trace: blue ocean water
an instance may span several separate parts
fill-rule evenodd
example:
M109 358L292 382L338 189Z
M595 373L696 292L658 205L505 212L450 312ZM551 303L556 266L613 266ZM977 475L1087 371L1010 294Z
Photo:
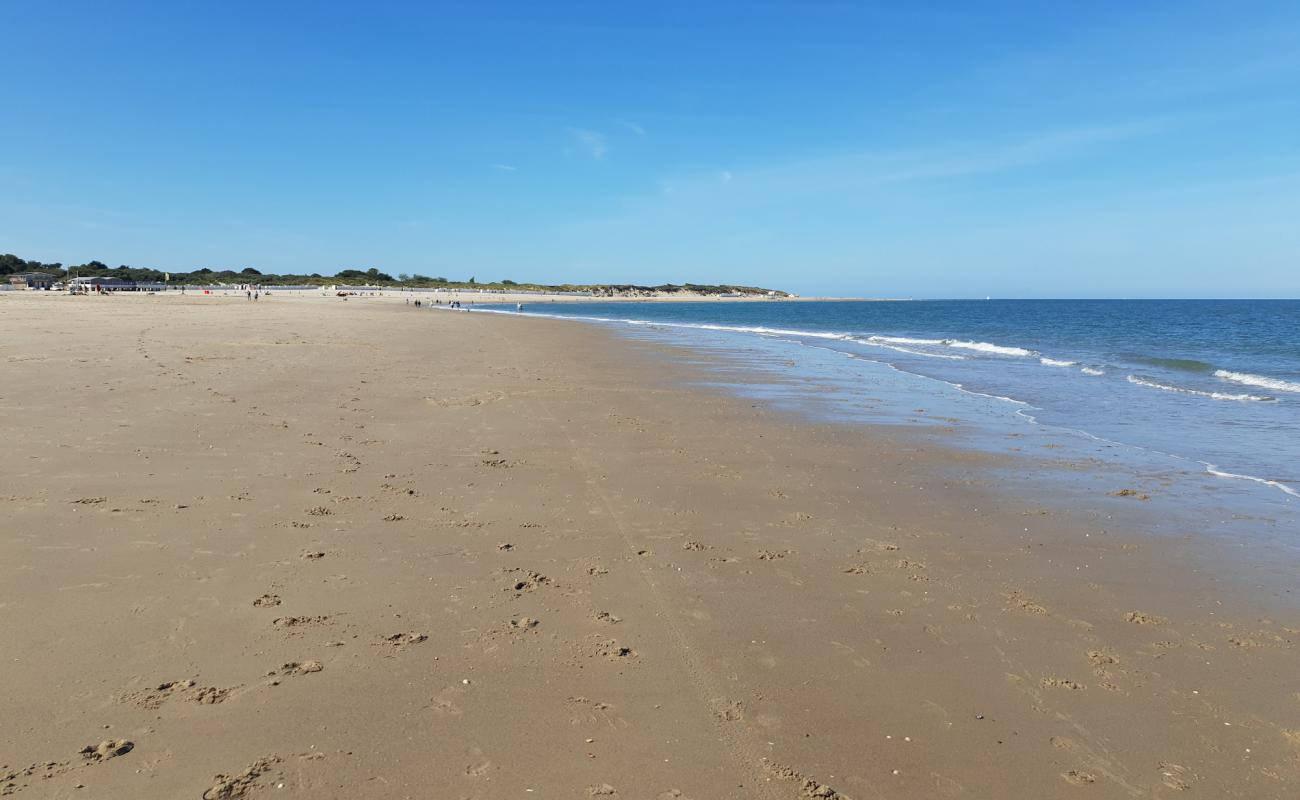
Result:
M733 351L754 365L821 387L806 397L785 393L782 401L840 415L859 414L873 422L918 422L917 407L929 409L929 419L949 413L998 435L1038 430L1105 447L1105 457L1156 470L1167 460L1170 474L1207 476L1207 487L1219 486L1248 506L1256 498L1271 503L1300 503L1300 301L1082 301L991 300L983 301L676 303L533 303L523 313L580 319L721 352Z

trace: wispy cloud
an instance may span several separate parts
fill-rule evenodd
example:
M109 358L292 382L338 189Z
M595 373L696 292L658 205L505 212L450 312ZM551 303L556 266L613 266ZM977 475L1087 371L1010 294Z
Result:
M891 186L912 185L919 187L946 181L972 180L1014 170L1025 170L1056 161L1091 157L1132 140L1159 134L1169 126L1165 120L1151 119L1106 126L1076 128L1044 132L1016 140L953 143L948 145L916 149L867 151L776 163L733 170L715 170L663 176L685 196L698 197L711 204L724 186L739 184L743 179L744 193L728 192L729 202L746 204L791 202L794 198L841 196L862 198Z
M606 135L600 132L588 129L576 128L570 128L569 133L578 147L587 155L594 160L603 160L610 150Z
M947 148L929 153L899 154L896 167L883 169L874 176L880 182L901 182L930 179L952 178L998 172L1081 155L1099 147L1157 133L1165 126L1160 120L1141 120L1136 122L1113 125L1053 131L1016 142L984 146Z
M511 172L517 171L517 167L512 165L501 163L497 163L492 165L493 168L500 171Z
M639 136L647 135L644 127L634 122L621 119L616 121L617 124L631 131Z

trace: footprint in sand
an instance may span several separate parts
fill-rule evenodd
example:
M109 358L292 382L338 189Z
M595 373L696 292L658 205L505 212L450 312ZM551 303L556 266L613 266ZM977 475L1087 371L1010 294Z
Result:
M134 742L123 739L101 741L98 745L88 745L80 751L80 755L83 760L94 763L105 761L113 758L125 755L134 749Z
M173 697L181 697L191 702L203 705L212 705L224 702L233 690L229 688L201 687L193 680L163 682L153 688L125 695L121 698L121 702L147 709L157 709Z
M565 703L573 708L570 715L570 724L579 725L613 724L614 720L609 716L613 709L609 703L594 701L582 696L574 696L566 699Z
M1129 612L1125 616L1125 620L1130 623L1141 625L1162 625L1168 622L1167 618L1134 610Z
M1108 666L1115 665L1119 663L1118 657L1110 653L1099 650L1092 650L1087 653L1088 661L1095 667L1102 668Z
M710 702L710 706L714 716L721 720L729 722L739 721L744 718L744 703L740 701L728 700L724 698L718 698Z
M533 591L539 587L551 583L550 579L546 576L531 570L525 570L518 568L512 568L504 571L514 576L506 590L520 594Z
M282 761L278 756L271 755L258 760L239 773L233 775L219 774L215 776L213 785L202 794L203 800L241 800L257 785L260 778L276 767Z
M894 543L871 539L863 539L864 545L858 549L859 553L872 551L885 552L899 551L899 545Z
M329 616L287 616L274 619L271 624L277 628L286 630L327 624L330 618Z
M273 607L281 605L281 598L277 595L268 593L261 596L253 601L253 605L256 607Z
M224 702L233 689L226 688L206 687L201 687L194 690L189 696L190 701L203 705L212 705Z
M1008 600L1011 604L1008 610L1017 610L1026 613L1037 615L1047 615L1049 612L1046 607L1022 595L1019 591L1015 591L1008 596Z
M71 763L66 762L48 762L33 764L21 769L11 769L6 765L0 763L0 796L6 796L14 794L28 786L27 779L36 778L47 780L67 772L72 768Z
M267 673L267 677L280 676L293 677L306 675L323 671L324 665L317 661L311 660L300 662L288 662L276 670Z
M504 399L506 395L500 392L490 392L480 396L454 397L425 397L424 400L444 408L473 407L488 403L494 402Z
M465 689L459 686L450 686L432 698L430 706L434 712L450 716L459 716L464 712L456 701L465 694Z
M603 640L597 643L595 650L596 654L612 660L620 660L637 658L638 654L635 650L629 647L621 645L616 640Z
M382 637L382 642L389 645L399 648L404 648L408 646L425 642L428 638L427 634L411 632L413 633L396 633Z
M770 778L795 782L799 785L800 796L806 798L817 798L821 800L847 800L834 789L802 774L793 768L764 760L764 771L768 773Z

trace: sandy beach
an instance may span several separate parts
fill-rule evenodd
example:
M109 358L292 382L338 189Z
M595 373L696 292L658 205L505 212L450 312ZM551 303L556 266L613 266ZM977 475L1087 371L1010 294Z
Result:
M708 369L676 351L571 322L432 311L393 297L84 297L18 292L0 296L0 436L0 795L28 798L773 798L1283 798L1300 796L1300 619L1291 596L1256 588L1225 547L1196 535L1155 539L1142 533L1143 502L1104 497L1109 516L1018 496L1014 485L988 478L997 458L944 448L900 430L810 423L698 385Z

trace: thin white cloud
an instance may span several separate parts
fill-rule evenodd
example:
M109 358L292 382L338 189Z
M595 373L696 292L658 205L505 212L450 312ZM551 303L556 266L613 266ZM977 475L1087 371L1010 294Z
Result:
M588 156L594 160L603 160L610 150L606 136L602 132L580 128L570 128L569 132L577 145Z
M998 172L1076 156L1105 145L1154 134L1166 126L1159 120L1149 119L1125 124L1055 131L1013 143L981 147L954 148L947 151L936 151L921 159L913 159L911 163L900 163L893 169L886 169L876 176L880 182L901 182L930 179L953 178Z
M620 119L615 121L617 124L631 131L639 136L647 135L644 127L634 122Z
M493 168L500 171L512 172L517 171L517 167L512 165L501 163L497 163L492 165Z
M1153 136L1169 127L1164 119L1146 119L1123 124L1049 131L1017 140L994 142L966 142L928 148L868 151L782 162L736 170L719 170L666 176L684 197L697 196L711 204L721 188L743 180L745 193L729 192L732 201L749 205L768 202L790 202L792 198L842 194L847 196L878 190L886 186L972 179L1018 169L1032 169L1039 165L1060 160L1092 156L1130 140Z

